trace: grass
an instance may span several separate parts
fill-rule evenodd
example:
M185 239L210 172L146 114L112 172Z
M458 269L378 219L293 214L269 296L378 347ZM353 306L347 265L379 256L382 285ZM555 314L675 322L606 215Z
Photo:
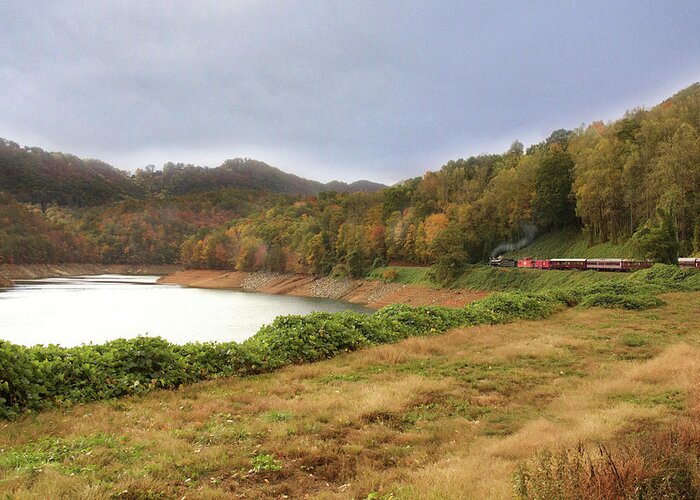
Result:
M640 258L631 244L627 241L620 243L609 242L590 245L588 239L580 230L572 229L565 229L544 234L525 247L505 254L509 258L522 258L526 257L541 258Z
M564 288L583 288L598 285L614 285L619 283L636 285L643 284L650 284L658 286L665 290L700 290L700 273L693 269L681 269L676 266L656 265L652 268L630 273L587 271L567 271L518 268L500 268L480 264L469 265L461 276L451 283L450 288L489 291L545 292ZM423 284L428 278L429 268L408 268L391 267L379 269L375 272L380 274L385 270L394 270L404 283L411 283L411 279L419 280L413 284ZM403 270L423 269L422 273L408 272L404 274Z
M405 284L411 284L429 286L436 286L429 277L430 267L408 266L385 266L373 270L367 278L373 280L387 281Z
M584 286L594 284L618 281L625 278L625 273L604 273L593 271L545 271L533 269L515 268L497 268L479 264L477 265L468 265L464 273L450 284L450 288L490 291L517 291L534 292L548 290L554 288L562 288L574 286ZM405 284L439 287L429 279L430 267L410 267L388 266L376 269L368 278L387 281L386 276L392 276L388 281Z
M51 498L233 498L368 498L509 498L516 494L512 479L517 470L544 450L556 455L581 443L590 448L667 425L690 412L700 370L700 292L664 294L665 305L650 311L570 308L547 320L458 329L439 336L411 338L396 344L381 345L312 364L285 367L278 372L242 378L227 378L186 386L176 391L155 391L149 394L46 411L0 425L0 496Z
M621 273L605 273L593 271L546 271L534 269L518 268L500 268L481 265L470 266L450 287L455 288L464 288L478 290L495 290L499 291L510 290L533 292L544 291L558 288L579 287L604 283L617 282L624 279L628 275Z

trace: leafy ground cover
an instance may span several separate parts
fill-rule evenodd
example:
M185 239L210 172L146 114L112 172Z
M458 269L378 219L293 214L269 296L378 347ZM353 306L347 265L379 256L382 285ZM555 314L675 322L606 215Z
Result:
M271 373L225 378L117 399L47 410L3 423L0 435L0 492L8 496L54 498L233 498L422 498L509 498L520 493L518 475L536 463L547 463L547 456L572 455L580 443L595 462L599 443L609 450L618 465L629 436L656 443L690 416L696 406L700 368L700 292L662 294L665 305L645 310L568 308L549 319L453 329L443 335L414 337L392 344L378 345L316 363L288 366ZM557 486L531 475L541 489L528 484L528 498L543 498Z

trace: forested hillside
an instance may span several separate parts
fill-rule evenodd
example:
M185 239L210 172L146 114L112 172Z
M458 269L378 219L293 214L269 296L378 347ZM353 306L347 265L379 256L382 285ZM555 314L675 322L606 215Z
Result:
M102 205L87 208L58 206L32 208L19 205L16 201L40 203L49 199L32 190L28 174L0 183L18 199L1 198L7 224L28 226L24 234L46 234L41 223L64 231L66 238L80 238L84 243L84 257L110 262L180 262L188 266L342 274L358 277L385 263L432 265L435 279L445 282L459 276L465 265L528 243L535 237L553 232L581 235L587 244L624 245L626 256L658 258L660 245L665 247L663 256L700 254L700 85L696 83L650 110L634 109L613 123L596 122L575 130L556 130L543 142L525 148L517 140L506 152L450 161L439 170L379 191L352 193L322 190L318 183L295 177L253 160L232 160L215 169L169 164L162 172L149 169L138 171L128 189L117 190L110 196L129 198L115 203L106 194ZM264 195L244 190L219 191L223 187L246 187L244 179L261 179L266 191L304 196ZM23 238L3 243L3 258L28 259ZM5 178L20 167L3 158ZM58 250L44 251L45 259L64 258ZM19 150L18 159L35 153ZM51 249L61 244L50 242Z
M152 195L180 195L198 192L206 192L224 188L253 189L292 195L314 195L324 191L332 190L340 192L375 191L386 186L368 181L358 181L351 184L335 181L325 184L287 173L256 160L238 158L224 162L221 166L214 168L200 167L191 165L167 163L161 171L151 167L137 170L134 180L137 185Z
M102 204L130 197L141 197L143 192L125 173L97 160L83 160L68 154L47 152L39 148L20 147L17 143L0 138L0 190L13 194L19 201L40 204L43 208L50 204L84 206Z
M126 199L143 199L149 197L167 197L227 189L254 190L293 195L312 195L331 190L341 192L375 191L387 186L369 181L358 181L351 184L335 181L326 184L286 173L261 161L239 158L228 160L218 167L211 168L179 163L166 163L161 171L152 166L137 170L133 176L98 160L84 160L69 154L50 152L34 147L22 147L17 143L0 138L0 190L12 194L18 201L39 204L43 209L50 204L79 207L101 205Z

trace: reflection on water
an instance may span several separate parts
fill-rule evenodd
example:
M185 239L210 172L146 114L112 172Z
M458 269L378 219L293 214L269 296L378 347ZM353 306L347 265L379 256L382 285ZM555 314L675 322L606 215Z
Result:
M215 341L241 341L251 336L264 324L268 324L278 315L307 314L313 311L335 312L343 310L368 311L363 307L335 300L274 295L224 290L206 290L167 285L156 285L157 276L98 275L21 281L13 288L0 290L0 339L23 345L47 344L52 343L64 346L72 346L84 343L100 343L117 338L128 338L140 335L160 336L176 343Z

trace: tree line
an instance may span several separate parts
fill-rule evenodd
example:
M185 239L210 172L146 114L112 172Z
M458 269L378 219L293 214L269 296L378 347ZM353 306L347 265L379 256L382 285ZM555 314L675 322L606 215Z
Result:
M161 175L143 170L139 188L151 194L91 207L53 205L31 208L22 196L0 198L0 218L29 227L23 234L49 234L41 224L63 233L78 256L105 262L137 262L182 263L186 266L360 276L389 262L432 266L436 280L448 281L461 273L467 263L484 261L500 243L518 241L535 230L540 234L565 228L577 228L589 243L637 241L640 257L700 253L700 85L695 84L649 110L635 108L618 121L553 132L547 139L526 149L517 141L505 152L449 161L441 169L379 191L348 193L328 191L315 195L295 196L231 189L173 196L164 194L158 184L169 178L172 186L180 186L188 168L174 166ZM32 252L16 250L29 243L21 239L6 240L3 233L1 259L64 259L60 251ZM41 240L51 248L61 248L62 242ZM209 173L192 168L193 172L209 182Z

